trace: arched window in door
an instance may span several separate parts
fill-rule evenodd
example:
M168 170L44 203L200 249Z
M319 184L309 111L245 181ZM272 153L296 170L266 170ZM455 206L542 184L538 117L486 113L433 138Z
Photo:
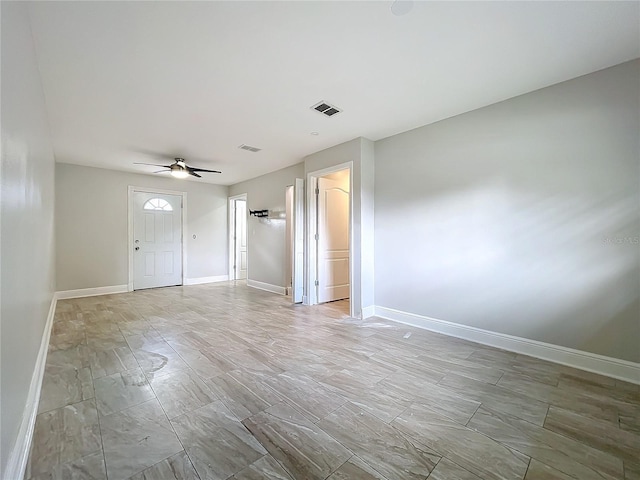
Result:
M172 206L166 200L159 198L152 198L145 202L143 209L146 210L156 210L169 211L173 211Z

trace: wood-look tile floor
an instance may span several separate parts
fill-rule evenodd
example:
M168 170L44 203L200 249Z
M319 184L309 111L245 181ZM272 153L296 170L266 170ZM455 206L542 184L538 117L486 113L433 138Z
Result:
M458 479L640 479L640 386L375 318L363 321L348 318L346 301L311 307L289 305L289 299L232 283L158 289L58 302L26 478L35 480L124 479L148 480L263 479L339 480Z

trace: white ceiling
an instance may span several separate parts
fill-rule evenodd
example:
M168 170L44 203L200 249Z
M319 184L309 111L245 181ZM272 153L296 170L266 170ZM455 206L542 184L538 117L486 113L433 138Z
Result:
M304 156L359 136L376 140L546 86L640 57L640 2L416 2L408 15L393 16L390 2L43 2L30 5L33 32L57 161L130 171L151 172L156 168L133 165L134 161L157 163L150 151L185 157L192 166L223 170L223 175L208 174L202 181L228 185L300 162ZM308 108L322 99L345 110L330 119ZM236 148L243 143L264 149L256 154Z

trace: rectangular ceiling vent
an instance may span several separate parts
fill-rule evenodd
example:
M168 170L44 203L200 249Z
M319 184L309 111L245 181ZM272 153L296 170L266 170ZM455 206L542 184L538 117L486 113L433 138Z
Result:
M244 144L243 144L238 147L238 148L249 151L254 152L254 153L257 152L261 151L261 149Z
M310 107L313 109L321 113L326 116L330 117L336 114L341 112L342 110L334 106L327 103L327 102L322 101Z

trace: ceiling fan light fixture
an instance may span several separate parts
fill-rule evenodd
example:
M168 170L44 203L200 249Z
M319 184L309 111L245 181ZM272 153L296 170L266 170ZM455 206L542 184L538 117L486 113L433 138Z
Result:
M188 171L184 169L176 169L172 168L171 171L171 175L176 178L181 179L187 178L189 175Z

